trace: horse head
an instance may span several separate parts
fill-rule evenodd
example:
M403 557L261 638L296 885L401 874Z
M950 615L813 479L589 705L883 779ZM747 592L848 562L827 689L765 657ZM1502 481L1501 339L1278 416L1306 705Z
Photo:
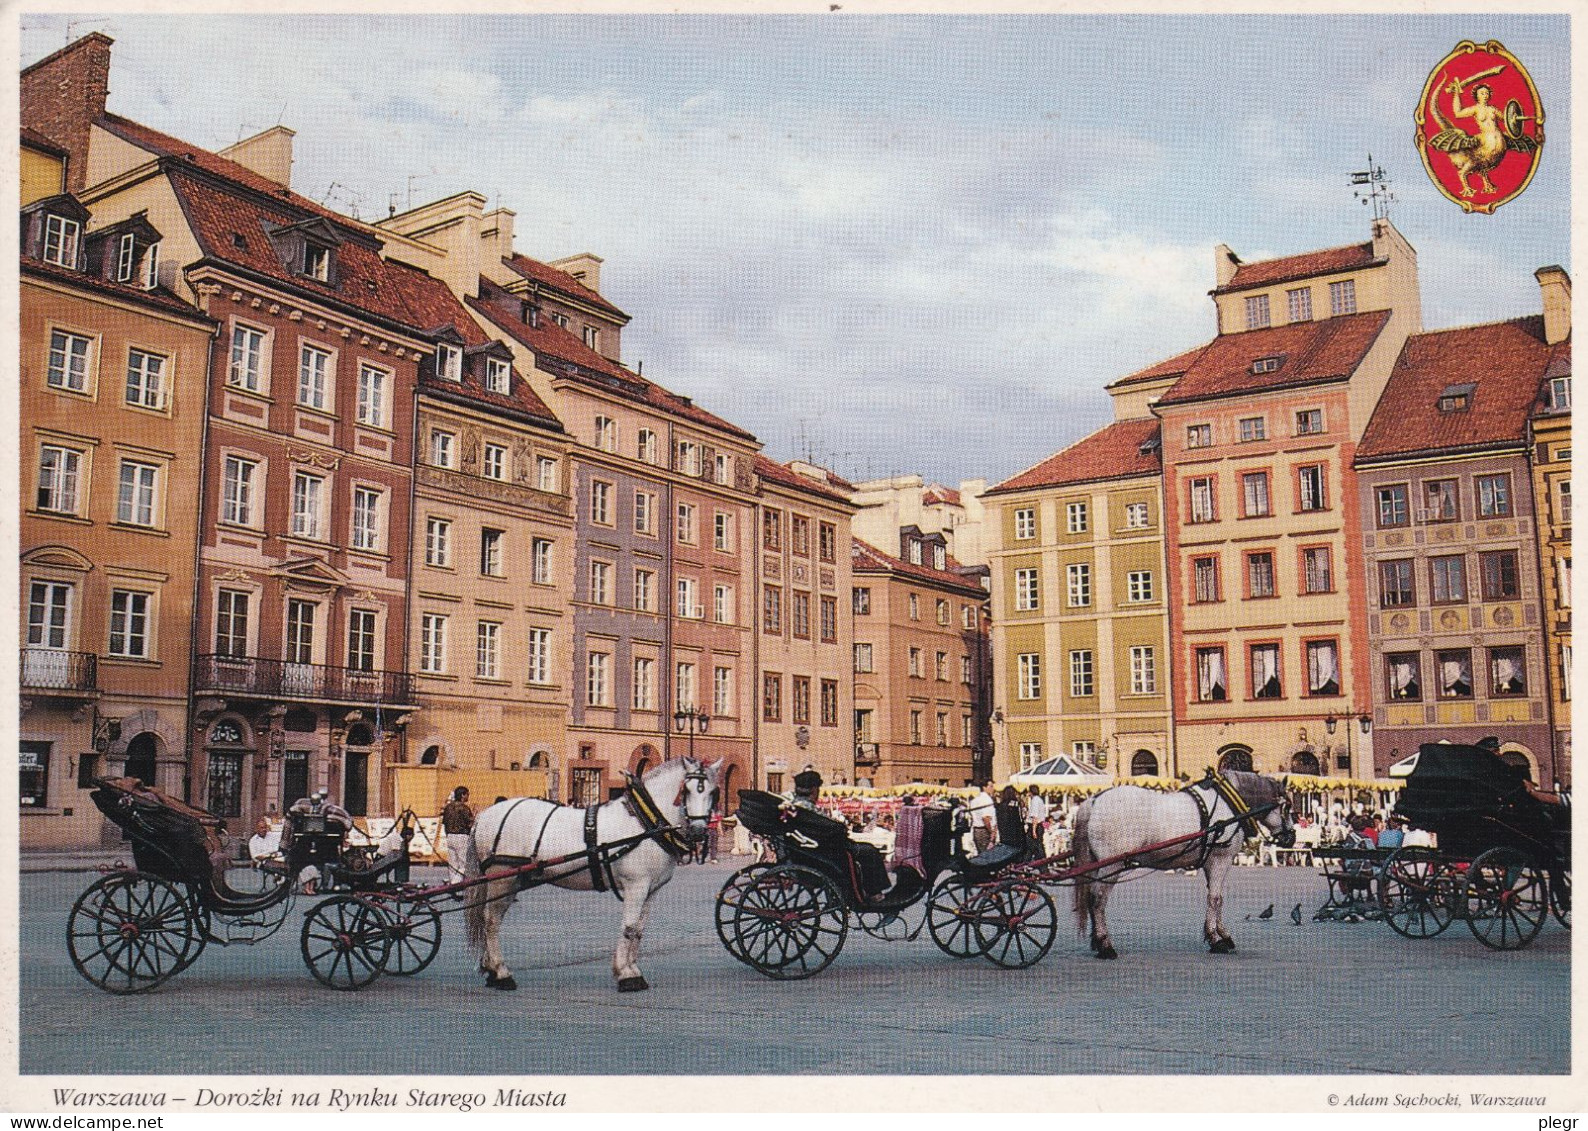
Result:
M692 840L705 840L709 821L716 807L723 759L708 763L685 757L681 760L683 772L678 795L674 800L675 809L682 811L674 823L681 819L684 824L686 835Z
M1280 848L1293 848L1295 841L1293 816L1285 784L1274 778L1249 772L1225 771L1225 776L1231 779L1249 808L1256 809L1266 806L1271 807L1258 819Z

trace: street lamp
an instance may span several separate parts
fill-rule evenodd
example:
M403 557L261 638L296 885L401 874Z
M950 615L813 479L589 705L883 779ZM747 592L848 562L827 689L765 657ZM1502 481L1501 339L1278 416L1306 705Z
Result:
M1327 735L1333 736L1342 720L1347 722L1345 734L1346 741L1347 767L1348 772L1353 769L1351 744L1351 733L1348 720L1343 720L1335 715L1331 714L1324 719ZM1366 735L1370 733L1372 725L1372 718L1370 714L1364 713L1355 716L1362 734Z
M675 730L679 733L688 735L688 756L692 761L694 757L694 740L696 733L704 734L708 732L710 715L702 709L697 711L689 708L681 708L674 713Z

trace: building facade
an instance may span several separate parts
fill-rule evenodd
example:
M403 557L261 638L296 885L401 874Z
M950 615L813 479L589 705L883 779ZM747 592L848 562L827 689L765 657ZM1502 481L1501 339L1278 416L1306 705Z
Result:
M1571 482L1571 425L1570 280L1558 267L1546 267L1537 273L1543 293L1544 341L1554 349L1537 406L1529 423L1530 453L1532 461L1534 518L1540 540L1539 559L1545 638L1545 664L1548 672L1556 780L1569 786L1571 762L1572 638L1571 619L1572 559Z

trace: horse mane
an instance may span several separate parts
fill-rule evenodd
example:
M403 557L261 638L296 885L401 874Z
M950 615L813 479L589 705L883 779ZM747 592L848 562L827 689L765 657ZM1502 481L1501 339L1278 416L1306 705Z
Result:
M1224 777L1229 779L1243 799L1250 804L1282 799L1285 789L1284 784L1268 776L1249 771L1227 770L1222 772Z

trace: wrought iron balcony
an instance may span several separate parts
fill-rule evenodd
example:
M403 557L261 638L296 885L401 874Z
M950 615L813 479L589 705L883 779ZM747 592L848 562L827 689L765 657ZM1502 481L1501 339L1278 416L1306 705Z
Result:
M877 765L881 762L879 743L857 743L855 747L855 765Z
M27 691L49 693L53 692L74 695L97 693L97 655L93 653L60 650L38 647L24 647L21 651L21 688Z
M271 698L377 706L412 706L411 676L406 672L352 669L343 667L296 663L275 659L206 654L196 658L196 690L201 694Z

